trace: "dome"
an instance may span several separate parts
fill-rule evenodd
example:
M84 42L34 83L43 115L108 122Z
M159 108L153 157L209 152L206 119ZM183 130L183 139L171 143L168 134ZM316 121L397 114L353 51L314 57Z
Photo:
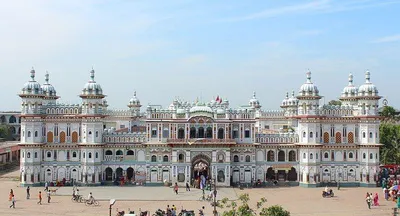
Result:
M358 88L354 86L353 81L353 76L350 72L349 77L349 82L348 86L347 86L343 89L342 96L343 97L353 97L357 96Z
M285 99L283 100L281 106L287 106L288 105L289 95L287 91Z
M94 80L95 75L95 71L92 69L90 72L90 80L85 85L82 91L82 95L97 95L102 96L103 94L101 86Z
M43 93L42 90L41 85L36 81L35 80L35 71L32 67L32 71L31 69L30 74L31 80L25 83L23 88L22 89L22 94L28 94L37 95L41 95Z
M368 71L366 71L365 75L365 79L366 79L365 83L359 87L358 92L358 96L378 96L378 90L376 86L370 81L370 72Z
M217 114L225 114L225 110L220 108L219 108L216 110Z
M140 105L140 101L137 97L136 95L136 91L134 91L133 99L132 97L131 100L130 98L129 105Z
M311 71L308 71L307 74L307 79L306 83L303 84L300 88L299 92L299 96L319 96L319 91L316 85L313 84L311 80Z
M254 90L253 95L254 96L250 99L249 104L251 106L257 108L261 107L259 102L257 98L256 97L256 93Z
M190 108L190 113L199 112L204 112L213 113L213 110L209 107L204 104L205 103L198 102L194 107Z
M57 95L56 96L56 91L54 87L49 83L49 74L50 73L46 72L45 78L45 82L41 87L44 95L45 93L45 96L56 97Z
M297 106L299 102L299 100L295 97L295 93L293 90L292 93L291 97L287 100L287 104L290 106Z
M178 113L176 114L185 114L186 112L186 110L181 108L178 108L176 112Z

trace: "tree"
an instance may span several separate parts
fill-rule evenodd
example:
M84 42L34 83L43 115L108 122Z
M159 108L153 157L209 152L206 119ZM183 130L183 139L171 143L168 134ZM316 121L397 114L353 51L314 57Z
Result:
M397 112L393 107L389 106L385 106L381 112L380 111L380 115L383 117L383 121L388 122L395 122L399 120L399 116Z
M246 194L241 194L238 199L241 205L238 205L238 203L232 200L229 204L229 199L227 198L222 199L221 201L217 203L218 207L223 208L230 208L230 210L222 212L222 216L233 216L237 215L244 216L256 216L257 214L256 210L261 208L267 201L265 198L261 198L257 203L256 208L255 210L251 209L248 203L250 199L249 194L245 193ZM261 212L263 211L262 209Z
M379 129L380 131L380 141L383 145L380 152L380 157L383 164L400 164L400 125L395 124L389 121L387 122L382 122Z
M332 100L328 102L328 105L337 105L341 106L342 104L342 102L338 100Z
M0 125L0 138L5 139L9 139L11 134L10 132L10 128L8 126L4 125Z
M260 216L290 216L290 212L285 210L280 206L276 205L275 205L268 208L263 208L261 212L260 211Z

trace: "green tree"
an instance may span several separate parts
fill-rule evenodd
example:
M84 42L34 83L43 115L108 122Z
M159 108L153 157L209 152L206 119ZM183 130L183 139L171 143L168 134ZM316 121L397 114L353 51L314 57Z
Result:
M399 120L399 116L397 112L393 107L389 106L385 106L381 112L380 111L380 115L383 117L383 121L388 122L395 122Z
M10 135L11 135L10 130L10 128L8 126L4 125L0 125L0 138L5 139L9 139Z
M263 204L267 202L266 198L261 198L259 202L258 200L255 211L254 209L250 208L250 207L248 203L250 199L249 194L245 193L240 195L237 202L235 201L231 201L227 198L222 199L221 201L217 203L218 207L223 208L228 208L229 210L223 212L221 216L256 216L257 214L256 210L258 210L259 209L263 206ZM238 202L239 202L240 205L238 205Z
M263 208L261 212L260 211L260 216L290 216L290 212L283 209L283 207L276 205L266 208Z
M338 100L332 100L328 102L328 105L340 105L338 106L342 105L342 102Z
M380 126L380 143L383 144L383 145L380 152L380 157L383 164L400 164L400 125L395 124L390 121L386 121L388 122L382 122Z

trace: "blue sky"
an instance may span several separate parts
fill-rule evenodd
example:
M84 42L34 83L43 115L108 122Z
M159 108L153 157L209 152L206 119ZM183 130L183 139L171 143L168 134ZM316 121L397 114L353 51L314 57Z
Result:
M266 0L252 1L172 0L168 1L86 0L53 1L31 0L15 0L0 2L0 70L3 86L0 96L3 102L0 110L19 110L20 100L17 95L25 82L29 80L29 72L32 66L35 68L38 82L43 83L46 69L50 74L50 81L55 87L61 97L60 102L80 103L78 95L89 78L89 72L93 65L96 72L96 81L101 84L111 108L125 108L135 89L144 106L150 103L168 106L176 96L193 102L199 96L206 102L217 95L228 99L233 107L248 103L254 90L264 109L278 109L287 91L297 90L305 81L305 74L308 68L312 71L312 78L327 101L339 97L342 90L347 84L348 75L351 71L355 77L355 85L361 85L364 81L364 73L368 68L371 72L371 79L391 105L400 108L400 102L396 89L399 80L400 32L398 22L400 18L400 0L356 0L284 1Z

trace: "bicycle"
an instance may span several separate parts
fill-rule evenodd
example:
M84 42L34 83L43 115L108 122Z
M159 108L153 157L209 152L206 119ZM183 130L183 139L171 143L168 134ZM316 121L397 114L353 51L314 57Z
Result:
M71 201L81 203L83 202L83 197L79 195L75 195L77 196L73 196L71 199Z
M97 200L93 199L94 200L84 200L86 206L99 206L99 202Z

